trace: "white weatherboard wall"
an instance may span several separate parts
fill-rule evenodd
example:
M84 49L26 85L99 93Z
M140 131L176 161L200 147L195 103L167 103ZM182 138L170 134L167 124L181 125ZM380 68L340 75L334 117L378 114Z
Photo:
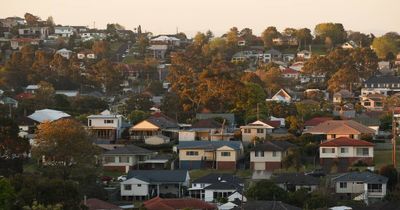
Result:
M149 183L143 181L135 178L132 178L125 181L121 182L120 186L121 188L121 196L147 196L149 191L149 186L148 188ZM125 190L124 185L126 185L128 184L132 185L131 190Z

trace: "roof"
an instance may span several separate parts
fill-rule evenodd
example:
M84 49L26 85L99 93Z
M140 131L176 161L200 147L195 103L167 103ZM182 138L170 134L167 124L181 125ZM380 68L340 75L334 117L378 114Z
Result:
M214 183L204 188L204 189L213 190L234 190L239 191L241 192L243 187L238 184L234 183L224 182L216 182L218 183Z
M143 202L144 207L148 210L167 210L186 209L212 210L217 209L216 207L204 201L197 199L191 198L169 199L164 199L157 196L157 197L154 198Z
M321 147L332 147L349 146L374 146L374 144L373 143L362 140L354 139L346 137L340 137L335 139L326 141L321 143L320 146Z
M281 201L263 201L259 200L261 201L249 201L246 203L241 207L238 206L233 208L232 210L242 210L240 209L249 210L301 210L301 208L284 203Z
M306 175L302 173L283 173L278 175L273 179L275 183L282 183L298 185L317 185L321 182L320 181L318 178L308 175Z
M89 210L123 210L120 207L110 203L94 198L90 198L92 199L86 199L88 200L84 201L84 205L88 207Z
M300 74L300 72L295 70L291 68L286 68L282 70L282 74Z
M306 131L307 133L316 134L374 134L375 132L376 131L363 125L355 121L351 120L328 120L316 126L311 128Z
M151 39L151 41L179 41L181 40L175 37L173 37L162 35L160 36L159 36L155 38Z
M335 93L334 92L334 97L341 96L343 98L349 98L353 97L353 93L348 90L344 89L343 89L339 91Z
M87 117L88 119L91 118L101 118L99 119L106 118L117 118L121 117L121 115L117 115L113 114L108 110L104 110L104 111L97 115L90 115Z
M188 175L188 171L186 170L130 170L127 175L127 180L131 179L132 178L136 178L146 182L153 183L181 183L186 181Z
M267 51L263 54L281 54L281 52L275 49L271 49Z
M373 84L383 84L381 83L388 84L395 84L400 83L400 78L396 76L390 75L384 75L380 76L373 76L366 80L364 83L368 85Z
M263 143L259 144L258 144L251 150L254 151L285 151L291 147L295 147L295 145L286 141L274 140L276 141L267 141Z
M29 85L24 89L29 90L36 90L40 88L40 86L38 85Z
M192 125L192 128L221 128L222 126L223 125L213 119L202 119L198 121Z
M231 174L223 173L211 173L209 174L192 181L192 183L205 183L209 184L218 183L224 181L229 183L242 184L244 183L243 179L240 178Z
M219 118L223 118L227 120L230 124L234 124L235 122L235 115L232 113L197 113L196 115L196 119L202 120L201 119Z
M145 120L161 128L178 128L179 126L174 120L163 114L158 112L154 114Z
M64 112L56 110L48 109L41 109L43 110L38 110L36 111L32 114L27 117L35 121L42 123L46 121L50 121L51 122L59 119L64 118L70 117L70 115Z
M368 171L363 171L365 172L351 172L342 174L337 177L332 179L333 182L353 182L351 181L358 182L362 182L370 184L383 184L387 183L388 179L387 177L373 173Z
M277 120L269 120L271 121L263 120L257 120L245 126L241 126L241 127L256 126L263 126L267 125L274 128L279 128L281 124L281 122Z
M369 126L378 126L381 124L380 120L380 116L384 113L382 112L365 112L361 114L356 116L354 119L356 121L364 125Z
M179 142L178 146L176 147L179 149L200 149L211 150L215 150L221 147L226 146L233 148L235 150L240 150L242 147L242 143L239 141L187 141L183 142Z
M112 150L110 150L104 153L104 155L146 155L156 153L154 152L149 150L133 145L127 145L123 147L118 147Z
M147 48L150 50L167 50L168 48L168 46L166 45L151 45L151 46Z
M331 117L315 117L309 120L305 121L304 125L307 126L315 126L320 124L326 121L334 119Z

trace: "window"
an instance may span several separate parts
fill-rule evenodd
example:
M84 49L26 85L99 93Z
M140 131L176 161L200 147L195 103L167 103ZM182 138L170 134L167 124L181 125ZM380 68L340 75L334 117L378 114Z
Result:
M129 163L129 157L127 156L120 156L119 158L119 162L122 163Z
M104 124L113 124L114 122L114 120L104 120Z
M227 157L232 155L231 154L230 152L229 152L221 152L221 156Z
M340 187L340 188L344 189L342 188L347 188L347 182L341 182L339 183Z
M105 164L106 163L114 163L115 161L115 157L113 156L108 156L104 157Z
M348 153L349 152L349 148L340 148L340 153Z
M244 133L251 133L251 130L249 129L244 129Z
M378 107L382 107L383 106L382 102L375 102L375 106Z
M141 187L141 184L137 184L137 187Z
M322 153L335 153L335 148L322 148Z
M187 151L186 154L188 156L198 156L199 155L198 151Z
M125 184L124 186L124 190L132 190L132 186L129 184Z
M264 129L257 129L257 133L264 133Z
M357 152L356 150L357 156L368 156L369 154L369 148L357 148Z
M371 106L371 103L369 101L365 101L367 102L364 102L364 106Z
M89 120L88 122L88 126L92 126L92 120Z
M264 151L256 151L255 153L255 157L264 157Z
M273 157L276 157L277 156L277 152L275 151L273 151L272 154Z
M380 184L368 184L368 192L382 192L382 185Z

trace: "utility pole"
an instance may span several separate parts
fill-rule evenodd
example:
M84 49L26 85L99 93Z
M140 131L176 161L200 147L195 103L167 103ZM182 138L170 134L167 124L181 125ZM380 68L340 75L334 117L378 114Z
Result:
M396 123L398 115L396 114L395 113L395 109L393 109L392 112L392 144L392 163L395 168L396 168L396 147L397 131L397 123Z
M261 119L259 117L259 103L257 103L257 120Z

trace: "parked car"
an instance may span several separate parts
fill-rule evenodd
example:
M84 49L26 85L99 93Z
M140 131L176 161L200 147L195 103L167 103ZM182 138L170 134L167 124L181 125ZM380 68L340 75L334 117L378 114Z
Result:
M116 179L120 182L125 181L127 179L126 175L122 175L120 176Z

